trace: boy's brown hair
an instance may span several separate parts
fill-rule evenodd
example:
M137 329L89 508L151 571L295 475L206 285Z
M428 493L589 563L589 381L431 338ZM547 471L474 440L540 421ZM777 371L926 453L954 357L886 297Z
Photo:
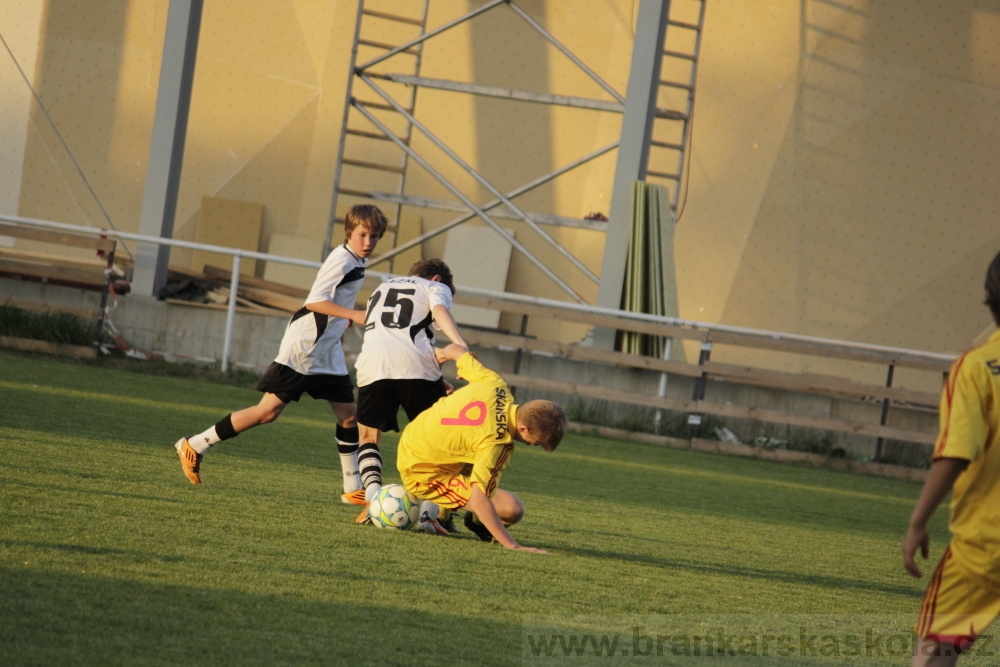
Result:
M1000 327L1000 253L998 253L988 268L985 282L986 298L984 302L989 308L995 323Z
M363 226L374 234L378 234L379 237L383 236L388 226L388 221L384 213L376 205L362 204L351 206L345 217L345 243L349 240L352 233L358 226Z
M408 275L419 277L429 280L436 276L440 276L440 282L448 287L453 295L456 291L454 285L452 272L448 266L443 260L436 258L421 260L413 264L410 269Z
M533 400L519 406L516 415L517 423L526 427L530 433L533 441L547 451L553 451L557 448L565 434L567 427L567 418L564 410L559 404L546 400Z

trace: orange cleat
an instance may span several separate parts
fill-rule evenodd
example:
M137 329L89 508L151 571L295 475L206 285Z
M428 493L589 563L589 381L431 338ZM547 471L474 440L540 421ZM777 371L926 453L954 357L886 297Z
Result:
M369 509L366 503L364 508L355 521L355 523L360 524L369 524L373 523L371 518L369 514ZM362 494L364 493L362 490Z
M365 489L359 489L352 492L342 494L341 499L342 503L346 504L361 505L366 505L365 494Z
M200 465L203 455L196 452L190 445L186 438L182 438L175 444L175 448L180 458L182 469L188 480L193 484L201 484L200 471Z

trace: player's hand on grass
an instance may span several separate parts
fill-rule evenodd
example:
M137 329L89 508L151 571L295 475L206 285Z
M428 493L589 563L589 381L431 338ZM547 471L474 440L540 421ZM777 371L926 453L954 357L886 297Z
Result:
M548 551L538 548L519 545L512 547L513 550L524 551L547 555L550 555Z
M925 526L909 526L902 545L903 565L906 570L913 576L917 578L922 577L922 571L915 561L914 557L919 547L921 555L925 560L929 554L930 533Z

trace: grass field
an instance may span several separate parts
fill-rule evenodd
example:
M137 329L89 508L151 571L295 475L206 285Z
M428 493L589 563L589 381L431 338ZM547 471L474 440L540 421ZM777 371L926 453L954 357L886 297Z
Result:
M330 408L312 400L291 406L280 420L211 449L204 458L202 487L191 486L182 476L172 443L257 400L256 391L210 382L137 373L0 351L0 664L470 664L681 664L908 664L908 655L878 640L885 631L907 636L926 581L912 580L900 567L899 542L919 489L915 484L573 435L553 454L519 447L501 485L524 498L528 514L512 531L520 542L549 549L551 556L510 552L466 534L451 539L354 525L355 508L339 503L339 473ZM932 560L939 556L947 536L943 510L934 520ZM388 481L395 481L395 437L383 446ZM794 633L794 649L783 652L769 636ZM865 636L857 657L846 635ZM698 641L717 637L713 658ZM614 657L594 655L602 637ZM991 664L991 658L972 656L965 664Z

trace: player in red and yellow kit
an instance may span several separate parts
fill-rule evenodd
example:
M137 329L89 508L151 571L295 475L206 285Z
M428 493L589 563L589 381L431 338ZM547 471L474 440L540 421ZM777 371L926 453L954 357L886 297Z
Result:
M922 574L913 557L919 547L923 558L927 558L930 538L926 525L939 504L952 491L950 524L951 541L929 583L915 628L918 638L912 662L914 666L954 665L959 657L1000 613L1000 334L998 330L984 345L971 349L953 363L942 397L940 409L940 429L929 474L911 519L902 547L904 567L916 578ZM1000 257L999 253L989 267L986 280L986 302L996 324L1000 327Z
M466 525L483 539L494 538L507 548L544 552L540 549L520 546L505 528L523 518L524 505L516 495L498 487L502 473L510 463L515 441L540 446L547 451L554 451L565 433L566 417L562 407L550 401L538 400L519 405L515 404L509 387L502 377L484 366L461 346L450 345L438 351L439 362L456 359L459 377L469 381L468 385L439 400L407 425L401 436L397 453L397 466L405 488L421 499L432 501L444 510L467 509Z

